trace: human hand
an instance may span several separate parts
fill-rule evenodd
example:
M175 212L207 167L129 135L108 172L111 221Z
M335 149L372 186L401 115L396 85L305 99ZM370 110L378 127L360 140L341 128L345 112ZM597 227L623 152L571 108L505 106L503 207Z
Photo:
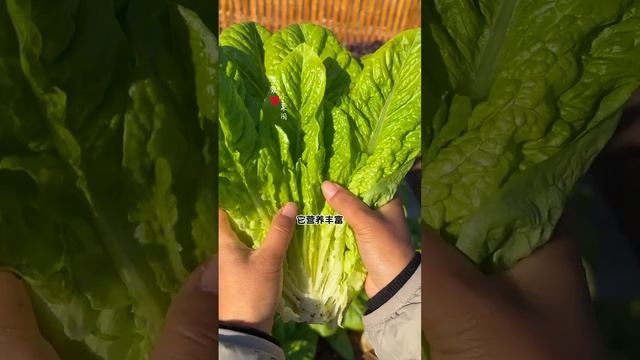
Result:
M166 317L165 326L150 356L150 360L191 359L210 359L218 350L217 335L218 321L216 307L219 311L219 319L228 323L252 327L267 333L271 331L272 323L282 286L282 262L294 229L296 209L292 203L284 207L276 216L262 246L253 251L244 246L231 229L226 213L219 211L220 263L220 279L218 280L218 256L214 256L207 264L196 269L189 277L181 289L174 297ZM0 271L0 345L0 349L7 358L18 360L60 360L52 347L40 334L28 294L21 280L11 273ZM218 295L218 281L225 290L219 300Z
M50 345L40 334L29 296L24 285L20 279L10 272L0 271L0 351L2 358L18 360L59 360L58 356Z
M250 249L241 242L231 227L227 215L223 210L219 210L219 247L220 271L219 282L224 291L220 294L219 319L228 324L254 328L269 334L273 325L273 319L282 291L282 265L287 248L293 234L297 210L294 203L288 203L275 215L270 228L261 246L255 250Z
M462 359L476 360L529 359L533 360L576 359L587 360L604 358L593 320L590 313L590 304L585 277L579 254L567 235L558 232L549 243L521 261L511 270L491 276L485 275L453 246L441 239L435 231L425 228L422 232L423 253L422 272L423 288L428 297L422 308L422 325L424 333L429 342L431 355L434 360Z
M325 199L332 208L343 216L354 231L360 254L368 273L365 283L365 291L369 297L373 297L396 277L406 267L413 257L415 252L410 242L410 238L401 201L397 198L377 210L373 210L343 187L326 180L322 185L322 189Z
M206 267L202 266L191 274L183 287L174 298L167 316L165 328L159 339L150 359L155 360L183 359L202 360L209 359L217 353L218 345L216 340L217 332L217 320L216 313L217 297L212 289L216 289L217 265L214 258ZM23 360L60 360L53 348L40 333L29 296L22 281L10 272L0 271L0 351L2 359Z
M217 255L214 255L207 263L193 271L180 290L174 297L167 313L164 328L149 358L151 360L170 360L181 359L202 360L211 359L218 351L217 331L218 327L217 311L218 305L218 264Z

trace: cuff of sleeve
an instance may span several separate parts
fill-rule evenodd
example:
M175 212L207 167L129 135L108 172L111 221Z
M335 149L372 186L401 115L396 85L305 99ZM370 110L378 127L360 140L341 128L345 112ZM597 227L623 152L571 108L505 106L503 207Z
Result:
M421 262L421 254L417 251L409 263L394 279L375 295L366 302L367 309L364 315L372 313L381 307L396 295L410 279L414 274L418 268Z
M220 326L219 329L219 341L222 342L244 348L253 349L268 354L277 359L284 359L284 351L275 343L262 337L251 334L244 331L230 329Z
M420 296L421 290L421 267L419 264L410 278L404 285L395 295L376 310L364 316L364 322L365 328L374 328L387 321L387 320L395 315L401 309L411 303L416 301L415 298Z
M232 330L238 332L240 332L255 336L271 342L275 344L276 346L280 346L279 342L275 338L268 334L255 328L243 326L234 325L223 322L219 322L219 328L222 329Z

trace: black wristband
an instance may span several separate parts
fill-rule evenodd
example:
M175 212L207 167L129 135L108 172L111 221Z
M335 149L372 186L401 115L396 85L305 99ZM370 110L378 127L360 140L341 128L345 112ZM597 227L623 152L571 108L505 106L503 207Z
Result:
M394 279L375 295L366 302L367 309L364 315L369 314L378 309L394 296L407 282L418 268L421 262L421 254L417 251L414 256L408 264Z
M272 336L267 333L257 329L250 327L236 325L230 324L223 322L219 322L219 329L224 329L243 333L254 336L259 337L272 343L279 347L280 347L279 341Z

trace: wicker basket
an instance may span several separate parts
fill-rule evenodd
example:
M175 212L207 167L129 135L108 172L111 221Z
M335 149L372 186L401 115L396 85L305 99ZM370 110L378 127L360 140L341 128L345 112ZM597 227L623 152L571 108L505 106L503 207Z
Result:
M247 21L255 21L273 31L294 23L310 22L322 25L331 29L342 43L351 44L375 41L385 41L404 29L420 27L421 17L421 0L264 0L220 0L219 11L219 22L221 30L235 23Z

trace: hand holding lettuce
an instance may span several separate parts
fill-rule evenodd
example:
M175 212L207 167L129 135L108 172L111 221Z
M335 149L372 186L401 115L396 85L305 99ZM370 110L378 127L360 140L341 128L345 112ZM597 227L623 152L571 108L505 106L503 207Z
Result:
M170 360L178 358L193 359L208 359L218 351L217 336L210 330L218 327L218 321L215 313L211 311L212 306L217 306L217 281L218 267L214 257L207 265L199 268L190 275L181 289L173 298L166 319L164 329L156 342L152 353L143 358L154 360ZM29 294L24 283L16 275L4 270L0 270L0 329L0 342L5 359L43 360L61 360L57 352L39 331L43 320L36 320ZM69 353L62 349L64 355L63 359L85 359L93 356L81 353Z
M426 2L425 45L427 53L424 76L426 99L423 139L422 216L424 221L457 247L490 277L476 272L456 254L426 252L424 265L442 269L451 269L462 263L466 271L447 271L466 275L451 279L449 293L428 284L442 284L442 278L422 280L434 297L423 309L425 332L434 355L451 348L456 339L464 338L454 326L472 323L476 325L468 337L486 345L490 359L511 350L504 358L522 357L529 354L536 358L598 358L600 350L590 319L583 271L574 249L570 259L555 256L564 245L553 242L526 258L549 240L576 181L583 175L615 130L623 107L640 82L640 0L597 1L459 1L431 0ZM451 315L474 308L480 319L452 321ZM483 317L482 308L499 308L498 314ZM486 334L502 333L493 344ZM555 311L545 317L558 321L545 323L543 313ZM528 311L538 316L521 318ZM530 303L543 298L543 306ZM469 298L475 299L476 305L464 301ZM427 269L426 274L434 274L437 269ZM455 348L465 350L464 344L456 344ZM514 341L504 344L504 337ZM565 336L552 336L562 331Z
M296 225L295 218L297 210L295 204L289 202L275 214L266 236L260 247L253 250L241 243L236 233L231 228L227 214L222 210L218 210L218 215L220 250L218 254L219 264L219 285L221 289L219 298L218 315L221 322L228 326L238 326L251 328L270 334L273 326L275 312L280 300L282 290L283 260Z
M311 24L293 25L273 34L255 23L244 23L225 28L220 37L220 87L225 90L220 93L219 170L220 206L227 211L242 241L256 249L264 237L272 216L285 202L294 201L304 215L333 215L333 211L325 202L320 189L321 182L328 179L345 186L370 206L380 207L392 198L398 185L420 152L420 30L411 30L400 34L360 62L349 54L328 30ZM359 257L353 233L346 225L298 226L285 259L283 302L279 312L283 319L315 323L340 323L348 304L359 293L365 278L365 272ZM274 106L273 95L279 99Z
M602 341L596 328L579 252L574 241L566 231L556 231L552 240L530 256L520 261L511 269L495 275L486 275L453 246L442 239L433 230L424 229L422 239L425 249L423 256L423 276L424 292L430 296L422 305L422 327L429 343L429 352L433 359L521 359L526 360L549 359L573 359L596 360L604 359Z
M0 267L14 269L28 283L41 327L62 358L138 360L146 357L161 329L168 304L191 270L215 251L215 224L214 125L217 118L217 48L210 16L216 9L210 1L188 1L190 9L155 1L62 1L8 0L0 2Z
M220 284L219 323L220 348L219 354L221 358L243 358L257 352L268 358L309 358L314 355L319 333L340 354L349 360L354 357L351 343L345 330L290 322L273 321L276 309L281 297L282 287L283 260L295 227L296 208L293 203L289 203L276 213L265 238L261 245L253 250L242 244L236 233L231 227L228 216L224 210L219 210L219 235L220 249L218 255L220 266L219 280ZM400 199L396 198L375 211L371 209L357 197L338 185L325 181L322 186L322 192L329 205L342 213L354 231L360 255L368 273L365 285L366 292L371 298L367 309L370 314L365 320L369 323L364 330L381 358L387 358L391 354L402 354L399 358L415 358L420 352L420 284L418 274L419 261L411 243L404 212ZM277 347L271 333L281 341ZM349 326L350 318L344 321L344 327ZM357 321L362 322L362 310Z
M323 194L329 205L336 211L344 215L353 230L358 246L358 252L367 271L367 276L364 289L369 298L373 297L395 279L403 270L415 255L415 251L412 245L403 207L399 198L395 198L376 211L372 210L358 198L338 185L325 181L322 186Z

